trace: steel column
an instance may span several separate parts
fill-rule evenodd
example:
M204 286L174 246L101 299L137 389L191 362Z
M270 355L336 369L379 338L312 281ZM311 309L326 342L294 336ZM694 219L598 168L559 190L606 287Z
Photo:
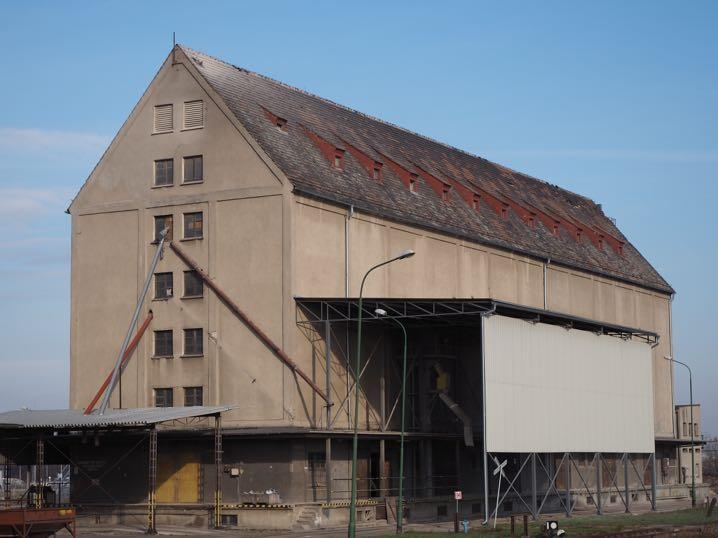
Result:
M571 453L566 453L565 463L566 463L565 477L566 495L566 516L571 517L572 508L571 493Z
M627 452L624 455L624 484L625 506L625 512L630 514L630 499L629 476L628 465L630 456Z
M596 466L596 499L597 515L603 515L602 504L602 481L603 477L602 470L602 462L601 453L596 453L594 457L595 462Z
M537 468L536 461L537 455L534 451L531 458L531 489L532 501L531 505L532 509L532 516L535 521L538 517L537 489Z
M325 439L325 465L326 487L326 499L327 503L332 502L332 440L330 436Z
M488 523L490 517L489 498L488 454L487 449L487 444L486 433L487 427L486 400L486 370L485 347L485 315L481 314L481 366L482 388L482 432L483 454L483 470L484 492L485 522Z
M217 529L221 528L221 513L222 491L223 452L222 443L221 414L215 415L214 442L216 480L214 510L214 527Z
M656 511L656 495L657 491L656 476L656 457L655 452L650 455L651 463L651 507L652 511Z
M386 460L386 444L385 439L380 439L379 442L379 496L381 497L385 496L386 492L385 462Z
M147 512L148 521L146 534L157 534L155 523L156 496L156 482L157 460L157 432L154 426L150 429L149 436L149 449L148 488L148 514Z
M10 468L10 458L9 453L4 456L4 461L3 465L4 473L3 477L4 479L4 499L9 507L11 499L11 491Z
M38 438L36 442L36 486L37 492L35 500L35 507L39 509L43 507L44 481L45 468L44 467L44 441L42 438Z

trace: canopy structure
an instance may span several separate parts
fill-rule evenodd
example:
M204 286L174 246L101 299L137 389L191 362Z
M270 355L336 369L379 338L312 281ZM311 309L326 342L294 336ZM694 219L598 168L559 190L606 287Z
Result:
M109 410L102 414L97 412L87 415L81 410L39 410L23 409L0 413L0 428L19 429L63 429L72 428L85 429L115 427L127 427L148 426L170 421L219 415L220 413L230 410L231 406L194 406L190 407L152 408L117 409Z
M474 324L480 327L482 314L494 313L569 328L581 329L602 334L643 340L651 344L657 344L660 335L651 331L623 326L538 308L533 308L488 298L474 299L438 299L423 298L407 299L365 298L362 301L362 317L365 322L379 321L390 319L408 320L417 323L428 323ZM357 320L359 311L359 298L317 298L295 297L297 307L301 312L297 317L297 325L311 325L322 322L348 322ZM383 310L387 314L379 316L376 312L377 308Z

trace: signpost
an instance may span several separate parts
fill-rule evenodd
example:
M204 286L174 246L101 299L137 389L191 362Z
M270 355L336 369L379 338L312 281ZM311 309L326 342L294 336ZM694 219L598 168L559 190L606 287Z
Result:
M463 497L462 491L454 491L455 507L455 518L454 532L457 533L459 532L459 502Z
M501 480L504 476L505 478L504 469L507 464L507 460L504 460L501 464L496 457L492 457L496 466L493 472L493 476L499 475L499 479L498 484L496 502L496 506L494 514L494 523L493 527L496 528L496 522L498 510L499 500L500 502Z

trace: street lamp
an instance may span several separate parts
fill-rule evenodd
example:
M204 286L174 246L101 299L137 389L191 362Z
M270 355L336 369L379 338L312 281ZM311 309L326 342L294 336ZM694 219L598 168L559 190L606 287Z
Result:
M361 344L361 339L363 304L363 288L366 280L370 273L376 269L393 262L411 257L416 253L412 250L406 250L397 255L368 269L361 282L358 306L357 350L355 363L354 414L353 442L352 455L352 469L350 515L348 533L348 538L355 538L356 532L356 511L357 489L357 464L358 442L359 395Z
M402 396L401 401L401 422L400 445L399 475L399 486L396 517L396 533L401 534L403 530L403 506L404 454L405 422L406 377L407 375L407 352L408 342L406 328L397 318L391 318L402 329L404 342L403 347L402 380L401 391ZM378 308L374 312L379 316L384 316L387 314L385 310Z
M668 356L664 356L665 359L683 366L687 368L689 375L690 412L691 428L690 426L691 444L691 497L692 507L696 507L695 476L695 466L694 435L695 425L693 415L693 403L692 380L692 373L690 367L686 364L673 358Z

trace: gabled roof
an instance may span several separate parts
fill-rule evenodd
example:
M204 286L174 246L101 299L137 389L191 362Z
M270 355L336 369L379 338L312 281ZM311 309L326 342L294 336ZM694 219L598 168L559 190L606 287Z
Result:
M670 293L673 289L626 238L595 202L587 198L303 91L185 47L180 47L201 75L299 192L355 207L379 216L440 231L470 240L530 255Z

